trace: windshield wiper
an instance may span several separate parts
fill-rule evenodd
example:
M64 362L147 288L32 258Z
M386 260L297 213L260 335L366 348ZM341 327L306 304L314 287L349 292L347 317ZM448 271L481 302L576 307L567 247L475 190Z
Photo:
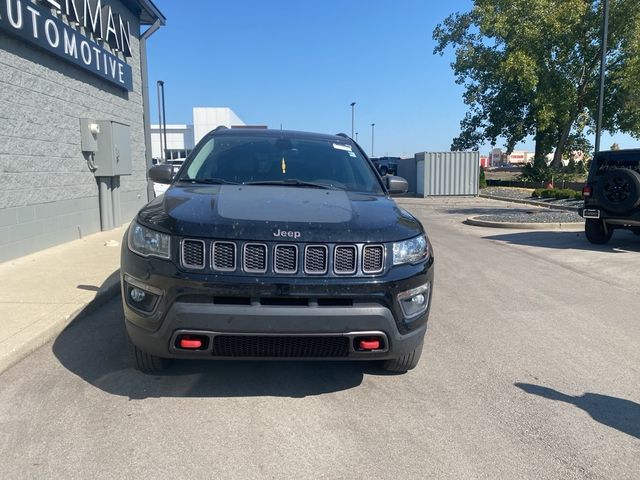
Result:
M186 182L198 184L217 184L238 185L240 182L234 182L219 178L208 178L198 179L186 178L182 178L177 181L182 182Z
M249 182L245 182L244 185L265 185L286 186L305 187L325 189L332 190L337 190L338 188L332 185L316 183L312 182L308 182L297 179L286 179L284 180L256 181Z

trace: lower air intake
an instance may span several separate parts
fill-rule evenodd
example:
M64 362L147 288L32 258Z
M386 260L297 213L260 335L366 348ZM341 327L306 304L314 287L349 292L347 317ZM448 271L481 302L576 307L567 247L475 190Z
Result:
M293 358L312 358L345 357L349 355L349 338L340 336L320 336L316 337L300 336L248 336L223 335L214 337L212 348L212 355L222 357L270 357Z

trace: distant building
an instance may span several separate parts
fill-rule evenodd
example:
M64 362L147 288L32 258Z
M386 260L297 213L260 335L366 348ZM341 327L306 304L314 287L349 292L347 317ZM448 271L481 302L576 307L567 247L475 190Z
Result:
M202 138L211 131L220 126L225 126L229 128L240 128L248 126L228 107L195 107L193 111L193 124L166 124L166 145L164 149L166 153L164 158L169 159L185 158ZM152 151L153 158L161 158L162 147L164 142L164 137L161 133L161 126L157 125L151 125ZM262 126L252 126L256 128L265 128Z
M502 150L498 148L494 148L491 153L490 156L490 162L491 166L500 166L503 162L504 164Z
M490 165L490 156L485 155L481 155L480 158L480 166L483 168L488 168Z

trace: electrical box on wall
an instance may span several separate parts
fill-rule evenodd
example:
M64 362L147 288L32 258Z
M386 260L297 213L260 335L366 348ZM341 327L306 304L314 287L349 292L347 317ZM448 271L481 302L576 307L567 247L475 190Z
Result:
M98 146L97 139L100 129L99 125L93 120L84 118L85 119L80 119L81 147L82 152L94 153L98 150Z
M100 177L107 177L132 174L131 143L130 126L112 121L100 121L96 123L99 127L99 132L97 136L97 150L94 157L94 164L96 169L94 175Z

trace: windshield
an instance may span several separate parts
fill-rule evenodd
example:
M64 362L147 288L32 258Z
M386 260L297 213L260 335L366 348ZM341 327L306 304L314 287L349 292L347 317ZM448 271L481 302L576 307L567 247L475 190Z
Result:
M342 189L352 191L375 193L383 193L381 185L364 157L348 143L302 138L276 138L260 136L216 136L210 138L198 150L188 166L177 180L198 183L249 184L253 183Z

